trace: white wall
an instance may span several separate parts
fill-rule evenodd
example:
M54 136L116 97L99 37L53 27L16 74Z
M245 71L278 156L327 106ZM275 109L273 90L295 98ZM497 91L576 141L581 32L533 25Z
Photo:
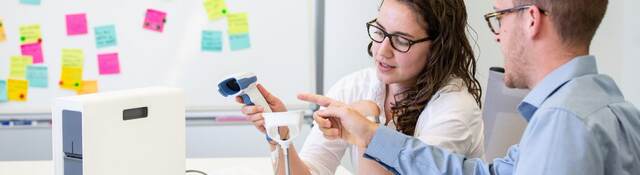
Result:
M640 55L637 51L640 47L640 20L636 20L640 13L631 7L640 7L640 2L629 0L609 1L608 11L593 41L591 49L592 54L596 55L600 72L611 76L617 82L629 101L634 102L636 106L640 106L640 83L634 76L640 74L640 70L634 67L640 63ZM366 34L364 23L377 15L377 8L380 1L360 0L341 1L333 0L327 0L326 4L325 35L325 76L324 83L325 92L338 80L343 76L355 71L371 65L371 59L364 51L369 40ZM488 76L488 69L493 66L502 66L504 62L498 45L495 41L483 17L487 13L493 11L491 1L477 1L467 0L468 23L477 34L471 32L469 36L477 41L478 46L474 46L478 60L477 64L478 78L484 89Z

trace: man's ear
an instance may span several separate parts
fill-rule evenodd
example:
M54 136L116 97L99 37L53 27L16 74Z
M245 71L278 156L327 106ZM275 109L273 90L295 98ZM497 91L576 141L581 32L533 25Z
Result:
M526 29L528 32L528 37L532 38L536 38L540 33L542 28L542 18L544 14L543 14L537 6L532 6L526 10L526 15L525 13L527 25Z

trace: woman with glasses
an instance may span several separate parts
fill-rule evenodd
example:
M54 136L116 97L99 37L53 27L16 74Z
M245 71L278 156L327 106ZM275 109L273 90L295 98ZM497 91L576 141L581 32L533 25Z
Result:
M372 41L369 45L368 52L375 66L351 74L338 81L326 95L330 98L345 104L366 100L374 101L382 111L380 116L370 119L388 127L393 128L403 133L418 138L426 143L438 146L469 157L482 157L484 153L483 142L483 123L481 118L480 105L481 91L479 83L475 77L476 71L476 64L472 49L466 35L467 15L463 0L386 0L381 4L377 18L367 23L366 30ZM292 174L333 174L347 151L358 174L391 174L387 170L376 162L363 157L364 148L358 148L342 140L332 140L326 139L316 124L312 129L301 150L298 154L295 148L290 148L289 157ZM264 133L263 106L245 106L242 110L260 131ZM274 112L287 111L282 102L260 85L258 87ZM277 163L279 174L284 174L284 163ZM271 141L271 150L277 149Z

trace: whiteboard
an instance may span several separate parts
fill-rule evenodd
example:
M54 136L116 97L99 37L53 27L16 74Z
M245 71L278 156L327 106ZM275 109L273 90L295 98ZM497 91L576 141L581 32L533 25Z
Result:
M0 42L0 79L5 80L9 77L9 57L20 54L19 29L20 25L39 24L41 28L44 63L48 68L49 78L48 88L28 88L28 102L0 102L0 114L16 114L49 113L51 104L56 97L76 95L74 91L62 89L57 84L60 78L61 64L61 49L66 48L81 48L84 53L84 60L83 80L98 80L99 92L151 86L167 86L181 88L185 91L187 111L214 111L237 110L240 106L231 100L220 96L217 91L217 82L226 75L238 72L255 72L258 76L258 81L274 94L282 99L289 109L309 109L309 104L295 99L298 92L314 92L316 76L315 63L314 14L313 1L299 0L278 0L272 1L250 0L227 0L226 5L230 12L248 12L250 42L251 47L245 50L231 51L228 38L226 18L211 22L207 17L202 0L43 0L37 6L20 4L18 0L7 0L0 2L0 17L4 24L7 40ZM98 75L97 54L110 52L118 52L120 61L120 75ZM115 24L118 46L98 49L95 44L94 27ZM223 52L202 52L200 44L202 30L212 30L223 31ZM88 34L76 36L67 36L65 14L86 13L88 24ZM165 28L161 33L142 28L146 10L150 8L167 12Z

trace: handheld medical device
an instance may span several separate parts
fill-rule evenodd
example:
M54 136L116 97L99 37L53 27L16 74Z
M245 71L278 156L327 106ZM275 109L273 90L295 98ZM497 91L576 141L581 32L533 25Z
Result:
M265 113L272 111L264 98L257 88L257 76L253 73L240 73L231 75L221 81L218 85L218 89L219 93L226 97L233 97L240 96L243 100L244 104L249 105L259 105L263 107Z
M185 174L186 143L185 136L185 109L184 96L181 90L173 88L154 87L137 89L58 98L55 101L52 109L53 149L54 175L138 175L142 174L165 175Z

